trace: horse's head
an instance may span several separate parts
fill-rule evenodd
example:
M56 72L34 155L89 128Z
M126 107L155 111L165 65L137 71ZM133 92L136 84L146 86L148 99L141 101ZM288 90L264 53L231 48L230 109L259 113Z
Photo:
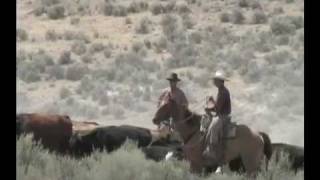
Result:
M161 105L160 106L156 112L154 117L153 119L153 123L158 125L163 121L169 119L171 116L172 118L173 111L174 113L177 106L177 104L170 96L167 101Z

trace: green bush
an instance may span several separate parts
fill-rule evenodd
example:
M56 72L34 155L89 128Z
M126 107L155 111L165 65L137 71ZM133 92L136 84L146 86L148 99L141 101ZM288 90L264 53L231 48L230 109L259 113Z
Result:
M190 13L191 12L190 8L189 8L187 3L184 1L178 1L176 5L176 10L177 8L178 13L184 14L185 13Z

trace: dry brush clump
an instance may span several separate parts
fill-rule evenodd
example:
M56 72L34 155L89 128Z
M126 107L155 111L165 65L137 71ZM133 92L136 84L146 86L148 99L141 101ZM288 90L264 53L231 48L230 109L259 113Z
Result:
M58 5L53 5L47 8L46 11L47 14L50 19L55 20L60 19L65 17L65 8L63 4L56 4Z
M84 42L82 41L75 41L72 45L71 47L71 51L76 54L78 55L82 55L86 53L87 49L87 48Z
M21 28L18 28L16 31L16 36L18 41L27 41L28 39L28 34L26 30Z
M62 38L60 34L59 34L54 30L50 29L49 31L48 29L45 35L45 39L48 41L55 41Z
M152 21L148 18L150 17L143 17L138 23L135 27L135 29L136 33L141 34L146 34L150 33L152 24Z
M90 71L87 66L79 64L76 64L72 66L69 66L66 70L65 78L68 80L75 81L81 80L83 76L85 76Z
M73 63L73 61L71 57L71 52L69 51L63 51L60 55L59 60L58 58L58 63L61 65L68 65Z
M63 35L64 40L68 40L69 41L73 40L77 40L85 42L86 44L90 43L90 39L89 36L82 32L78 31L73 31L67 30L63 33L62 37Z
M263 24L267 23L268 19L265 13L261 10L255 10L252 15L251 19L251 23L254 24Z
M270 28L273 34L278 35L289 34L291 34L295 33L296 29L296 25L287 17L274 17L276 18L272 18L270 26Z

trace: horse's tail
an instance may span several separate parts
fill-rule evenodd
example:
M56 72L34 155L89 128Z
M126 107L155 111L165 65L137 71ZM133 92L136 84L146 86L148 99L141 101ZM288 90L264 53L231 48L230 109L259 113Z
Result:
M267 134L263 132L259 132L259 133L262 137L264 142L264 153L266 157L266 170L268 170L268 163L271 158L272 154L272 146L270 138Z

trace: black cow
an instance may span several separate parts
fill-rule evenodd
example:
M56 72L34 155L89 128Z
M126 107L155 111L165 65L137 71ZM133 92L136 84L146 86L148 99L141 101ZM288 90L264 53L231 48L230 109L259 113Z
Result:
M295 171L296 172L299 170L303 170L304 168L304 148L299 146L282 143L272 143L273 153L276 157L275 157L277 162L279 159L280 152L287 153L288 155L288 159L291 164L291 169Z
M74 155L82 156L84 155L88 155L92 153L94 149L101 150L105 149L108 153L118 148L128 139L132 140L137 142L138 147L144 147L150 144L152 140L152 136L150 130L145 128L138 127L132 126L124 125L122 126L113 126L99 127L92 130L88 134L83 134L75 133L70 140L70 147Z

